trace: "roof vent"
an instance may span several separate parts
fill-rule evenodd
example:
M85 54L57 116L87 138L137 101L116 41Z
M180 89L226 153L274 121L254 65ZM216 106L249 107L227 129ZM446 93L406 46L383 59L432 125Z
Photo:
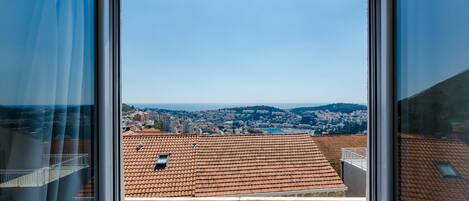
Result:
M167 164L168 164L170 159L170 155L168 154L161 154L159 155L158 155L155 166L154 170L156 171L157 170L162 170L166 168Z
M143 144L141 143L139 143L136 148L136 150L137 152L143 148Z

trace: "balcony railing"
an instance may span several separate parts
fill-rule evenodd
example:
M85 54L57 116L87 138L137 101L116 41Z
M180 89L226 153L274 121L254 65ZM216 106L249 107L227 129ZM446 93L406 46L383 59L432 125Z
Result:
M64 177L81 170L89 167L87 154L58 154L54 155L44 155L42 163L44 167L37 169L12 169L0 170L0 188L25 187L39 187Z
M361 147L357 148L342 148L342 155L341 160L346 163L353 165L366 171L367 169L367 148L365 147Z

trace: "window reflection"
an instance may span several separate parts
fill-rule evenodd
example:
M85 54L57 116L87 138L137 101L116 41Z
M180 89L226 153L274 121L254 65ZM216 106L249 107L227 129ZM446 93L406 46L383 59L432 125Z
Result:
M32 0L0 1L0 62L0 89L3 93L0 97L0 200L62 200L92 200L94 196L93 190L94 174L93 141L95 137L94 112L94 22L94 2L90 0L36 0Z
M397 76L397 98L398 116L399 200L469 200L469 195L469 170L469 99L469 29L469 25L464 19L469 19L469 2L464 0L441 1L437 0L399 0L397 6L397 48L396 52Z

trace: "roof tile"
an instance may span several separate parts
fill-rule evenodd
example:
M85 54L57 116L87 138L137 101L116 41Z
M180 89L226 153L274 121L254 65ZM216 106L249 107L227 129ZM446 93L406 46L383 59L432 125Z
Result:
M469 155L469 146L461 141L455 140L430 138L416 135L401 134L399 139L399 160L400 200L413 200L417 201L422 200L469 200L469 161L467 158ZM440 172L437 165L439 161L449 162L460 174L462 178L448 178L443 176Z
M125 194L129 197L139 197L156 196L160 197L183 196L209 196L232 195L291 191L334 188L344 188L345 186L310 136L306 134L280 135L236 135L214 136L190 135L164 135L160 133L153 135L147 133L127 135L123 135L124 151L124 166ZM171 153L171 158L166 168L155 172L154 167L157 155L161 153ZM141 149L137 151L137 145L144 145Z

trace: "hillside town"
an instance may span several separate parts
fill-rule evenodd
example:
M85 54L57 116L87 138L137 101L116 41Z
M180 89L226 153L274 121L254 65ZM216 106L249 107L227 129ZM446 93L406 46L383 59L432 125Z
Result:
M341 134L349 134L366 133L367 119L367 113L366 106L351 104L331 104L325 106L305 108L297 108L286 110L264 105L258 106L239 107L200 111L185 111L167 110L155 108L140 108L132 106L125 106L122 125L124 130L141 130L145 128L154 128L166 132L178 134L185 133L214 135L233 134L253 134L264 133L268 134L291 133L308 133L314 135Z

